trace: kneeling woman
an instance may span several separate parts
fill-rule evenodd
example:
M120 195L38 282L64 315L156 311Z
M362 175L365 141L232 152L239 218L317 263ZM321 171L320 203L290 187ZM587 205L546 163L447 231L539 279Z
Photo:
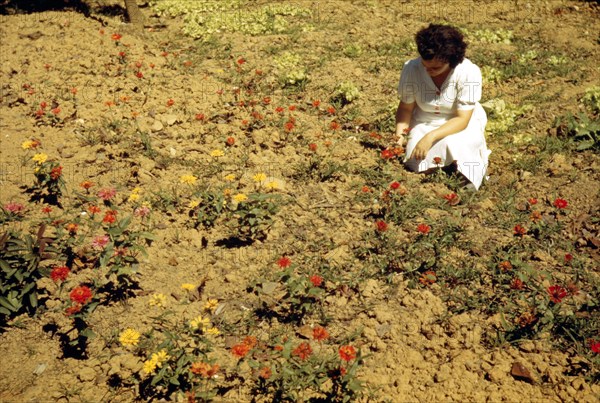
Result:
M484 135L487 118L485 112L479 103L482 90L482 79L480 69L465 57L466 44L461 33L451 26L430 24L430 26L419 31L415 37L420 57L406 62L402 71L398 89L400 101L396 114L396 134L401 145L404 140L403 134L409 133L406 149L405 166L414 172L424 172L436 167L453 166L477 189L481 186L487 167L489 154Z

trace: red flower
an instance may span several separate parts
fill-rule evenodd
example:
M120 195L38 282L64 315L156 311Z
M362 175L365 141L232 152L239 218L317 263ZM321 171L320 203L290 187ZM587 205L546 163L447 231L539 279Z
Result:
M294 111L296 110L296 106L295 105L291 105L288 107L289 111Z
M203 113L199 113L195 115L195 119L200 121L204 121L206 117Z
M275 112L279 113L283 113L284 112L284 108L280 106L275 108Z
M299 345L292 352L292 354L298 357L302 360L304 360L308 358L312 353L312 349L309 343L304 342Z
M338 122L334 121L332 121L329 126L330 129L336 131L334 130L339 130L341 126Z
M314 108L318 108L320 105L321 101L317 99L318 100L314 100L312 103L312 105Z
M256 337L252 336L247 336L243 339L242 343L246 345L250 348L256 347L257 341Z
M271 98L269 97L264 97L263 100L263 104L267 105L271 103Z
M316 287L320 287L322 285L323 279L321 276L317 275L311 275L309 279L312 284Z
M44 111L41 109L40 109L36 111L35 114L38 117L40 117L44 115Z
M235 143L235 138L230 136L231 137L227 137L226 142L227 145L229 146L233 146Z
M246 344L242 343L240 344L234 345L232 348L232 354L240 358L242 358L246 356L251 349L251 347Z
M54 115L58 115L61 111L61 108L59 107L55 107L57 108L53 108L51 111Z
M555 303L559 303L561 302L563 298L567 296L567 292L563 287L556 285L548 287L547 291L550 297L551 301Z
M498 264L498 267L504 272L511 270L512 270L513 266L512 265L509 261L503 261Z
M41 209L42 213L44 213L49 214L52 210L53 209L49 206L46 206Z
M453 206L459 203L460 199L458 195L455 193L451 193L443 196L449 205Z
M565 262L569 263L568 262L572 261L573 257L573 255L569 253L566 253L564 257L565 261Z
M442 161L441 157L434 157L433 160L434 164L439 165L443 162Z
M352 360L356 358L356 351L354 347L350 345L344 345L339 348L339 354L341 359L347 362Z
M371 192L370 188L368 186L364 185L365 186L362 186L361 190L363 193L367 193Z
M568 202L564 199L560 198L558 198L553 202L553 206L559 209L563 209L567 207L568 206Z
M263 74L262 70L258 69L256 69L255 72L256 75L261 75Z
M315 152L317 151L317 144L315 143L310 143L308 146L310 150L310 151Z
M430 232L431 228L429 225L422 223L417 226L417 231L420 233L424 235L426 235Z
M285 123L284 127L286 132L291 132L294 128L294 123L290 121L289 121Z
M370 134L369 132L369 137L376 139L381 139L382 137L381 135L375 132L371 132Z
M246 61L243 57L241 57L237 60L237 64L241 66L242 65L247 62Z
M170 106L174 105L175 101L172 99L168 99L167 103L166 104L168 107L172 107Z
M332 115L336 113L336 111L334 107L333 106L329 106L327 109L327 112Z
M420 276L419 281L422 285L428 286L435 283L437 279L437 276L435 272L431 270L429 270L425 272Z
M381 220L377 220L375 224L376 224L376 229L380 232L384 232L388 230L388 225L385 221Z
M45 109L47 106L47 102L43 101L40 104L40 108L43 109Z
M141 78L139 79L143 78L143 73L141 71L137 71L135 74L137 78Z
M121 39L122 37L122 35L117 33L113 33L111 37L113 41L114 40L117 41Z
M313 339L317 341L322 341L328 338L329 334L327 330L323 327L319 326L315 326L313 329Z
M590 348L592 351L593 352L597 354L600 354L600 341L592 340L590 340Z
M107 223L111 224L115 222L116 220L116 216L117 212L113 210L110 210L106 212L104 217L102 221L103 223Z
M56 180L61 176L63 167L61 166L57 166L59 167L55 167L51 170L50 175L51 179Z
M381 157L384 159L391 159L395 157L393 150L387 149L386 149L381 152Z
M73 289L69 295L71 300L72 301L77 303L83 305L91 301L92 297L92 292L90 288L86 286L78 286Z
M527 233L527 229L519 224L517 224L513 229L514 235L517 236L523 236Z
M528 202L530 205L534 205L537 204L538 200L535 198L530 198L529 197Z
M82 307L81 305L77 304L66 309L65 312L66 315L69 316L76 314L80 312Z
M289 267L291 264L291 259L286 256L282 256L277 262L278 266L283 269Z
M511 289L518 290L522 290L524 287L524 282L518 278L515 277L511 282L510 287Z
M65 281L70 271L66 266L59 266L61 267L56 267L51 271L50 276L52 280L56 282L61 281Z
M395 181L390 184L390 188L394 190L398 189L400 187L400 183L396 181Z

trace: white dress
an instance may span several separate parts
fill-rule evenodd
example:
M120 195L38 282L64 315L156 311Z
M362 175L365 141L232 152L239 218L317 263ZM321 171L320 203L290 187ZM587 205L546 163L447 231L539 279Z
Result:
M418 172L422 172L434 167L449 165L456 161L458 170L471 181L475 188L479 189L486 172L490 151L487 147L484 134L487 118L486 114L479 102L482 90L482 76L479 68L466 58L450 72L442 86L438 89L424 67L420 57L405 63L401 74L398 90L401 101L405 103L416 103L410 125L411 129L407 142L405 164L408 169ZM426 134L440 126L456 115L456 110L474 110L466 130L447 136L433 145L424 160L409 159L415 146ZM441 161L440 166L434 162L434 157L439 157Z

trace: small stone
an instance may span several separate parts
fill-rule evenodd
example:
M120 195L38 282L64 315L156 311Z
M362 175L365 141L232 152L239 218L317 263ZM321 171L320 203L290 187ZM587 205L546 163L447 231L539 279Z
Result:
M79 379L83 382L90 382L94 380L96 376L96 374L93 368L87 367L83 367L80 371L78 375Z
M533 342L529 340L528 340L521 342L519 346L520 349L525 352L532 352L535 350L535 346Z
M163 125L160 121L156 120L155 120L151 127L151 130L157 132L163 130L164 126Z
M513 362L511 370L511 374L515 379L523 381L534 384L535 382L530 372L522 363L518 362Z

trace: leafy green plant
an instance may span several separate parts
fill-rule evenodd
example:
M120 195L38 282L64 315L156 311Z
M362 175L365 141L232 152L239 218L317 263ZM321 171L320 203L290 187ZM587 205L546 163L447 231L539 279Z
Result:
M5 324L8 319L24 312L35 313L38 307L38 290L37 281L46 275L40 263L58 252L51 244L53 239L44 235L46 227L43 223L39 228L35 237L30 234L12 230L4 233L0 238L0 323Z
M553 125L556 131L557 136L570 138L577 143L576 149L579 151L590 149L596 149L600 148L600 121L597 119L588 117L585 113L580 113L576 116L568 112L565 116L557 117Z

